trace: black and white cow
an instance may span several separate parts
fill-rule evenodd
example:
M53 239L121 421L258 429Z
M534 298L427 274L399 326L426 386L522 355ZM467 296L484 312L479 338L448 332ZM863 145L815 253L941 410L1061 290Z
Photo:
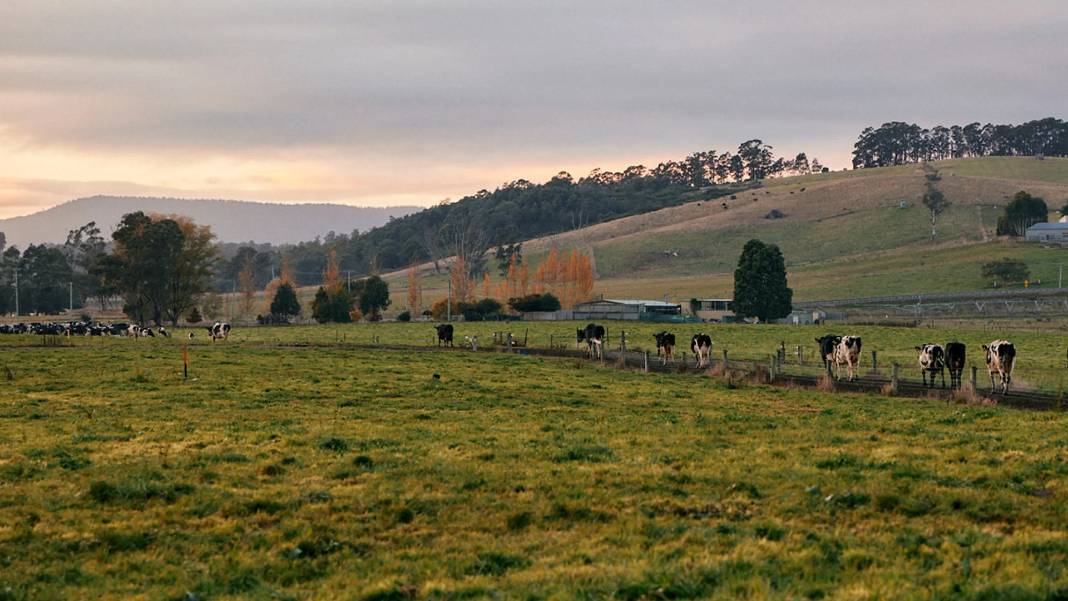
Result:
M231 329L229 322L216 322L210 326L206 326L206 328L212 341L221 340L227 340Z
M948 342L945 347L946 363L950 376L950 387L960 389L962 385L962 376L965 365L966 357L966 347L964 343L953 341L955 342Z
M1016 350L1012 342L1004 340L996 340L987 345L982 345L986 353L986 359L992 390L996 389L995 378L995 373L999 375L1002 392L1007 393L1011 380L1011 376L1014 368L1016 356Z
M662 331L653 335L657 346L657 355L660 360L661 365L664 365L669 358L674 364L675 358L674 350L676 343L675 335L666 331Z
M596 324L590 323L583 329L578 329L576 336L577 345L583 342L587 343L587 356L603 359L603 342L606 331L603 326Z
M694 354L699 368L704 367L709 364L712 345L712 341L710 336L704 333L694 334L691 340L691 349Z
M832 366L834 363L836 349L842 338L843 337L832 334L828 334L814 340L819 344L819 355L823 363L828 376L832 375Z
M925 387L934 387L936 375L941 375L942 387L945 388L945 350L941 345L937 344L927 343L914 348L919 351L918 362ZM928 375L930 375L930 381L928 385Z
M171 336L164 326L160 326L158 329L158 333L161 337L168 338Z
M848 335L842 337L835 348L834 356L835 372L835 378L840 380L841 372L841 366L846 366L848 378L852 382L856 377L856 373L859 367L860 354L862 344L861 337Z
M453 347L453 341L454 329L452 324L440 324L435 326L437 336L438 346Z

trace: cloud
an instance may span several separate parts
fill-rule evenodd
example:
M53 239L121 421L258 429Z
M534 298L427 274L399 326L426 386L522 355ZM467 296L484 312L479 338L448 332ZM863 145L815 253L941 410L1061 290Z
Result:
M633 157L675 158L696 149L726 149L755 136L790 154L803 149L833 165L845 166L853 139L862 127L893 119L933 123L1022 120L1058 114L1068 93L1063 31L1068 30L1068 10L1057 0L1016 2L1009 11L994 1L903 2L880 6L845 1L744 3L677 1L659 3L610 1L509 3L485 1L309 2L231 0L198 4L158 0L135 3L10 0L0 7L0 145L19 154L22 165L33 163L33 179L65 179L65 173L47 173L50 157L131 159L134 169L109 171L108 178L166 187L166 173L186 163L270 163L279 168L297 156L295 171L308 171L307 157L329 181L357 181L352 197L426 195L429 203L469 178L447 178L448 172L483 173L474 189L531 174L520 168L539 164L546 172L590 163L620 169ZM329 193L330 185L301 187L307 193ZM413 187L413 173L436 174ZM159 169L146 179L146 163Z

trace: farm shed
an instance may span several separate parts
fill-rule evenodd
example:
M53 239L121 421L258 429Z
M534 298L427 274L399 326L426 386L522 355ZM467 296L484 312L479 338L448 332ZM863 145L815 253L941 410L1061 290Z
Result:
M1054 222L1052 223L1038 223L1031 226L1026 230L1025 237L1026 241L1034 241L1059 244L1068 244L1068 223L1060 222Z
M579 320L645 320L654 321L658 318L682 315L682 308L681 304L652 300L634 300L602 299L576 304L572 310L573 318Z
M732 299L697 299L695 298L690 300L690 309L692 314L696 317L704 321L731 321L735 319Z
M804 325L819 324L825 322L828 317L827 312L820 310L794 310L784 318L773 320L773 323L781 324Z

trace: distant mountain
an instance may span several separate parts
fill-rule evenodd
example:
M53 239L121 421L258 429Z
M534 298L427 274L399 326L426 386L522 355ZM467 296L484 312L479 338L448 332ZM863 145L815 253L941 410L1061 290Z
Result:
M25 248L28 244L45 242L60 243L66 240L67 232L93 220L107 238L123 215L138 210L148 213L177 214L186 216L198 223L210 225L220 242L298 243L332 232L348 234L355 229L362 231L383 225L393 218L419 211L422 207L406 206L375 208L320 203L312 204L281 204L232 200L212 200L146 197L93 196L74 200L30 215L0 220L0 231L6 234L7 244Z

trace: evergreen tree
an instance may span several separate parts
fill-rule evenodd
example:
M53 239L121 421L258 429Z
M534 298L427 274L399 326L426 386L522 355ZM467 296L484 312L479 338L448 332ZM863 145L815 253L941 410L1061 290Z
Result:
M369 317L377 315L382 309L386 308L390 305L389 290L388 283L375 274L363 281L359 297L359 307L362 314Z
M297 315L301 312L301 307L295 291L291 285L283 283L277 289L270 306L270 313L275 316L279 316L287 318Z
M734 312L743 317L755 317L763 322L788 316L792 307L792 291L787 285L787 279L783 255L777 245L769 245L753 238L746 244L741 255L734 277Z
M321 286L316 293L311 306L312 312L312 316L318 323L325 323L331 320L331 305L329 296L325 288Z

